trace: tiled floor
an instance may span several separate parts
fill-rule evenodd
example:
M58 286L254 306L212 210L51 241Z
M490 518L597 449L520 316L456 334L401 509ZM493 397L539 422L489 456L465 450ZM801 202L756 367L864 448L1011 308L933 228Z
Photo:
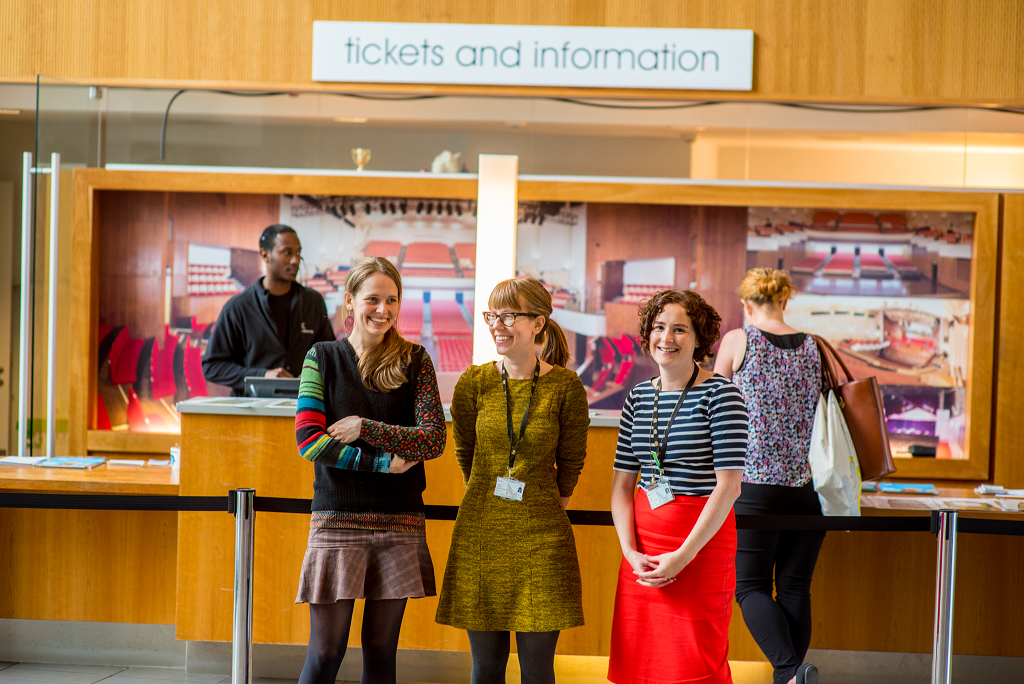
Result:
M0 684L96 684L100 682L107 684L218 684L230 682L230 677L221 675L188 675L182 669L150 667L108 667L89 665L46 664L34 663L0 663ZM558 677L559 684L603 684L607 682L605 676L606 666L599 668L588 663L563 668ZM766 670L758 664L744 664L733 665L734 684L760 684L771 681L770 669ZM294 679L253 678L253 684L296 684ZM516 660L511 658L507 681L511 684L520 681Z
M223 675L187 675L183 670L172 668L132 667L128 668L80 665L27 663L0 663L0 684L94 684L98 682L109 682L109 684L218 684L231 678Z

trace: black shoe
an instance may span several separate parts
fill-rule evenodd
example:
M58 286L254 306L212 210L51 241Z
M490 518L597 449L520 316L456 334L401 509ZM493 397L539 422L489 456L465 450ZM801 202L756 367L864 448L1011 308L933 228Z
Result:
M808 663L804 663L797 669L795 677L795 684L818 684L818 669L812 664Z

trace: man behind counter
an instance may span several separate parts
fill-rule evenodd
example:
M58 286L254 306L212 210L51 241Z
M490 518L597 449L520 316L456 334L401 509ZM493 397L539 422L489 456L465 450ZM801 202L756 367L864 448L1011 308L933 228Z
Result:
M293 228L276 223L263 230L259 242L259 252L266 266L266 275L254 284L228 301L219 315L202 362L203 375L209 382L232 387L232 396L242 396L244 392L244 378L251 376L278 378L298 377L306 354L315 342L335 340L322 294L295 282L301 259L301 244Z

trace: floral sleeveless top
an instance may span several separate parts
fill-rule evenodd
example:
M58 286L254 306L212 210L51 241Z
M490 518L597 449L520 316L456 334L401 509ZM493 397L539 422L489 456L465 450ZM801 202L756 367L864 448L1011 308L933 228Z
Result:
M744 327L747 339L745 356L733 379L743 396L749 413L749 434L742 482L799 487L811 481L811 471L808 457L815 411L821 390L821 363L815 340L808 334L796 349L784 349L775 345L756 327Z

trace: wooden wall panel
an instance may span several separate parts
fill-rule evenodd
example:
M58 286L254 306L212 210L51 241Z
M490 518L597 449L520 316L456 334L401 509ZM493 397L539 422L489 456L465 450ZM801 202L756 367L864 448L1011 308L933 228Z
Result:
M735 292L746 270L746 207L688 206L589 203L587 209L587 255L588 311L600 308L595 287L599 262L609 260L649 259L668 256L675 258L675 287L689 290L691 281L697 281L697 289L721 315L723 333L742 324L742 309ZM609 335L615 336L628 330L620 322L622 316L621 307L613 307L608 323ZM635 335L636 321L627 326L630 333ZM634 306L628 317L630 321L636 318Z
M1007 487L1024 488L1024 451L1020 448L1024 441L1024 422L1018 419L1021 409L1021 388L1024 384L1024 346L1020 343L1024 335L1024 282L1018 265L1024 263L1024 194L1003 195L1002 204L1002 253L997 337L998 352L994 377L996 383L994 403L994 481Z
M154 192L115 192L103 193L100 203L100 223L99 237L101 257L99 275L99 325L127 326L131 338L142 339L157 335L161 331L164 320L163 296L166 237L166 193Z
M173 624L175 619L175 585L177 513L167 512L75 511L28 509L0 509L0 618L165 624Z
M572 0L556 3L533 0L493 3L458 0L400 2L304 0L284 4L273 0L212 0L203 4L158 2L140 4L126 0L73 0L67 3L28 0L0 4L0 34L11 38L0 43L0 72L6 80L34 81L37 73L92 83L288 89L380 90L372 85L315 84L311 81L312 21L329 20L714 28L752 29L756 36L753 93L685 91L598 91L605 96L624 96L860 102L1024 103L1024 6L1018 0L825 0L821 2L742 0L727 3L710 0L676 3L645 0ZM586 89L407 86L392 88L403 91L594 95Z
M737 292L740 283L746 272L747 207L726 207L700 206L693 208L697 228L696 253L698 291L717 311L722 318L721 333L743 326L743 310Z
M599 262L668 257L675 258L675 286L685 288L695 275L693 268L694 256L690 239L694 232L692 211L689 206L594 203L587 204L587 312L602 309L601 292L595 288L598 281L598 266Z
M189 297L185 295L188 243L195 243L230 247L257 251L260 233L269 225L279 222L280 194L275 194L192 193L167 193L168 219L173 222L171 257L167 265L172 269L175 278L172 317L195 317L200 324L214 323L220 310L230 297L226 296Z
M99 325L127 325L132 338L147 338L161 333L164 324L165 268L170 267L176 280L173 289L183 288L187 265L187 246L190 242L257 250L259 235L265 227L279 220L279 194L186 193L103 191L100 203L100 220ZM172 315L197 316L203 323L211 323L228 297L186 297L175 298Z

